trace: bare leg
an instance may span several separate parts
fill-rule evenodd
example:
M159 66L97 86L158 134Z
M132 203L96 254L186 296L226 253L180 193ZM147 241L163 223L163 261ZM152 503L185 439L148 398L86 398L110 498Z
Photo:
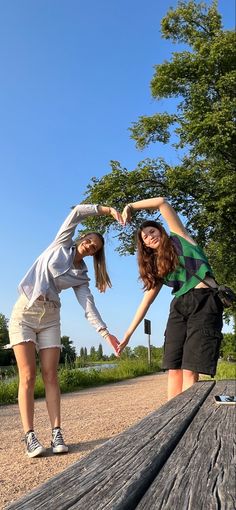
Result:
M182 391L184 391L190 387L198 381L199 377L199 373L184 369L183 372L183 386Z
M45 387L47 408L52 428L56 427L60 427L60 390L58 380L57 370L60 356L60 348L55 347L49 348L41 349L39 353L41 364L42 375Z
M169 400L182 392L183 378L183 373L182 369L170 369L168 373L168 400Z
M34 418L34 392L36 373L35 346L33 342L23 342L25 343L18 344L13 347L18 367L19 375L19 381L18 400L21 417L23 428L25 433L34 428L33 422Z

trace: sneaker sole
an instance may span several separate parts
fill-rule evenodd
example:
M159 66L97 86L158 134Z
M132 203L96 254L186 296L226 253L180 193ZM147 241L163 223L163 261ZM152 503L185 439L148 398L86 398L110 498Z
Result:
M26 452L26 453L30 459L31 458L32 458L43 455L46 451L46 449L42 447L39 447L32 452Z
M68 447L66 446L60 445L62 446L58 445L60 446L54 447L53 446L52 450L54 454L61 453L68 453Z

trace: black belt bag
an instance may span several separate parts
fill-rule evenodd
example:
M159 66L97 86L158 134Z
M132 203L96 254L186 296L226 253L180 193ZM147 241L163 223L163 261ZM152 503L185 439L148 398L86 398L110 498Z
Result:
M224 285L219 285L217 289L217 294L222 303L225 308L228 308L232 306L236 301L236 296L232 289Z
M201 278L193 272L188 268L188 272L193 276L195 276L198 280L202 282L210 288L214 290L217 295L225 308L229 308L233 306L236 301L236 295L232 289L224 285L220 285L216 282L218 286L216 288L210 285L206 280ZM186 270L185 266L181 264L179 265L184 268Z

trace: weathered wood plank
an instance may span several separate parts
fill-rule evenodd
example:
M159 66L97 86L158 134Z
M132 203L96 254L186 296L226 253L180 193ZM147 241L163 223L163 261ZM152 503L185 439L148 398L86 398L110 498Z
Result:
M213 386L215 382L200 382L188 390L149 415L141 421L107 442L102 446L55 477L17 502L10 505L8 510L68 510L100 510L104 509L115 510L133 510L182 436Z
M194 510L236 510L235 464L235 406L229 405L218 406L214 401L214 395L224 394L235 395L235 381L218 381L177 446L138 505L137 510L171 510L175 509Z

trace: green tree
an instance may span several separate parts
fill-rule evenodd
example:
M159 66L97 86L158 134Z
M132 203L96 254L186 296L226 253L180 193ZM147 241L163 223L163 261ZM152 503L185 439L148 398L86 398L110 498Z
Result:
M101 342L98 347L97 355L97 359L100 360L104 359L103 358L103 348Z
M235 32L223 29L220 15L215 1L209 6L201 2L191 1L179 1L176 9L170 9L162 20L161 29L163 38L182 45L180 51L173 52L171 59L155 66L155 72L150 84L153 100L165 102L168 109L164 112L158 112L151 116L142 115L130 128L131 136L140 150L152 143L171 144L176 151L180 162L176 165L171 165L162 159L142 161L134 170L128 171L116 161L111 161L111 172L100 179L93 178L85 193L85 201L94 201L122 208L125 203L152 196L163 195L170 199L174 207L185 216L187 227L198 242L205 248L218 280L232 286L236 291L235 258L232 248L232 241L236 238L235 211L235 192L236 188L235 167L235 109L236 101L234 86L236 73L235 64ZM134 253L134 230L145 215L142 211L136 215L131 225L125 230L115 224L121 246L117 248L122 253ZM106 232L115 227L110 218L100 217L87 220L86 226ZM174 98L176 106L173 111L173 101L167 101Z
M132 350L133 349L128 346L126 346L122 352L121 357L121 359L127 359L127 358L129 359L134 357L134 355Z
M223 339L221 345L220 352L220 356L225 360L231 360L229 359L236 361L236 350L235 335L231 333L226 333L224 334L223 335Z
M92 361L96 361L97 359L97 355L96 350L94 346L91 346L90 351L90 360Z
M4 315L0 313L0 346L4 346L9 343L8 324L8 320Z
M61 338L61 342L63 347L61 351L60 359L60 363L63 364L67 363L71 364L75 362L76 358L76 350L74 346L73 347L73 343L68 336L62 336Z
M116 360L117 362L117 359L116 355L112 353L111 355L106 357L106 359L111 361Z
M159 362L161 364L163 357L164 350L163 346L161 347L156 347L152 345L151 347L152 353L152 359Z
M15 364L15 359L14 354L12 349L5 349L4 347L9 343L8 324L8 320L4 315L0 313L0 366L7 366L11 364Z
M144 359L147 360L148 356L148 348L142 345L140 345L138 346L133 348L133 352L134 356L140 359Z
M138 346L133 348L133 353L136 358L147 360L148 358L148 349L146 346L140 345ZM153 345L150 346L151 350L151 357L153 361L157 361L161 363L162 362L163 354L163 347L156 347Z

